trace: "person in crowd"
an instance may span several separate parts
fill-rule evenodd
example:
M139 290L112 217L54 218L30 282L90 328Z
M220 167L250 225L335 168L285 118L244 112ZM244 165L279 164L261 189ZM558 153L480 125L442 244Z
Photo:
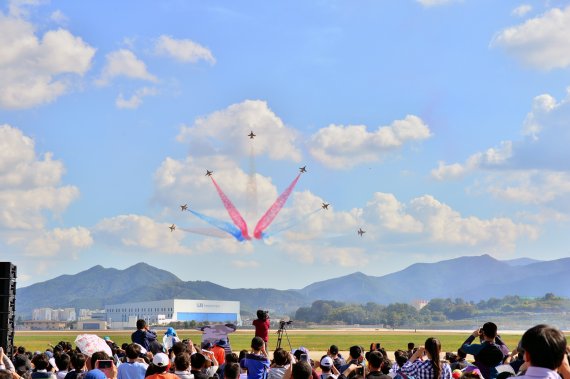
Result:
M252 324L255 328L255 336L261 338L264 342L265 351L267 351L267 345L270 326L270 322L269 313L266 311L259 309L257 312L257 319L252 322Z
M514 372L518 373L521 367L524 363L524 350L521 345L521 344L520 340L516 348L511 352L509 354L504 360L503 364L508 364L512 367Z
M32 359L32 364L34 367L31 377L33 379L56 379L54 374L49 367L50 367L48 354L44 353L40 353L35 355Z
M70 362L72 369L66 374L65 379L77 379L83 376L86 371L86 364L87 356L79 352L73 352L70 358Z
M84 374L84 379L101 379L105 378L110 379L117 379L117 367L113 362L111 365L111 369L106 373L102 370L98 368L98 361L107 361L112 360L107 353L103 351L99 351L92 354L91 358L88 361L88 366L91 368Z
M482 375L486 379L495 379L497 375L495 367L503 362L504 356L502 350L496 345L497 331L497 325L492 322L486 322L482 328L476 330L469 336L461 347L461 350L468 354L472 354L475 359L474 365L478 367ZM483 341L479 344L475 344L471 343L478 337Z
M143 347L147 351L151 351L151 344L156 341L156 332L150 330L145 320L140 318L136 323L137 330L131 334L131 340L133 343L137 343Z
M231 362L226 365L224 369L223 376L224 379L239 379L240 375L240 367L238 363Z
M191 373L194 377L194 379L209 379L209 376L204 372L207 368L207 358L201 353L196 353L191 356Z
M219 366L221 366L225 361L226 350L225 349L226 341L224 340L218 340L214 345L211 350L213 353Z
M407 354L409 359L412 356L416 350L415 348L415 344L413 342L409 342L407 345Z
M449 364L440 362L441 342L436 338L430 337L425 342L425 346L420 346L408 361L401 367L401 371L408 376L412 376L417 379L452 379L451 370ZM425 356L427 356L425 360L420 359Z
M320 379L337 379L339 375L339 371L335 368L333 359L332 358L328 356L323 356L325 357L322 357L319 363L319 367L321 368L321 374L319 378Z
M171 363L169 358L166 354L162 353L157 353L159 354L154 355L152 362L150 366L153 366L153 374L147 376L148 379L178 379L178 376L169 372L170 364Z
M455 362L450 363L450 366L452 371L457 369L462 370L471 365L472 364L468 362L466 358L466 353L460 347L457 352Z
M63 348L62 347L61 353L59 353L54 356L54 360L58 371L57 370L56 375L57 379L64 379L66 376L69 370L70 366L70 356L66 353L63 352Z
M26 352L25 347L21 346L16 349L16 353L13 359L13 363L17 374L21 376L32 371L32 366L31 362Z
M350 347L349 352L349 358L348 362L340 367L339 372L343 372L347 369L348 369L351 364L358 365L356 366L361 365L364 359L363 355L362 354L362 349L360 346L354 345Z
M239 365L240 359L236 353L227 353L224 358L224 363L220 365L217 372L218 378L223 378L224 374L224 371L226 364L231 363L238 363L238 367Z
M127 361L123 364L118 367L118 379L144 379L148 365L141 357L141 345L133 343L128 345L126 349L126 355Z
M331 345L327 351L327 355L333 359L333 363L335 368L339 371L341 367L346 364L346 362L344 358L339 352L338 346L334 345Z
M292 358L289 352L288 352L282 348L277 348L273 354L273 361L270 367L267 379L281 379L283 378L288 367L291 363Z
M270 363L265 350L265 341L261 337L257 336L252 339L251 346L252 352L246 355L244 359L240 361L240 366L245 369L247 369L248 379L265 379Z
M174 361L174 369L175 367L174 374L180 379L193 379L194 377L190 371L191 360L190 355L186 352L182 352L175 356Z
M296 379L311 379L312 377L312 368L308 361L300 361L290 366L292 367L291 374L291 378Z
M389 373L390 376L396 379L407 379L409 378L407 374L401 372L401 367L407 362L408 358L408 352L403 350L398 350L394 352L395 362L393 362L392 366Z
M162 342L163 347L166 353L169 353L175 343L180 342L181 342L180 338L178 338L177 334L174 328L170 327L168 327L163 337Z
M523 335L521 341L521 346L525 351L524 356L529 365L524 375L517 377L521 379L558 379L560 375L565 378L570 378L570 368L567 345L567 341L563 333L558 329L548 325L543 324L539 324L527 330Z
M201 345L201 351L200 349L201 354L205 356L207 361L206 362L206 367L204 370L205 374L206 374L210 377L214 376L219 368L219 365L216 359L214 352L209 349L213 349L213 344L208 341L204 341Z

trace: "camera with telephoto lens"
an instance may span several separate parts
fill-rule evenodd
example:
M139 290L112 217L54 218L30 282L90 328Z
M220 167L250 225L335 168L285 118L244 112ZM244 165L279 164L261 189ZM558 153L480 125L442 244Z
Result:
M290 325L294 322L291 320L288 321L280 320L279 324L279 328L281 328L282 329L286 327L286 325Z

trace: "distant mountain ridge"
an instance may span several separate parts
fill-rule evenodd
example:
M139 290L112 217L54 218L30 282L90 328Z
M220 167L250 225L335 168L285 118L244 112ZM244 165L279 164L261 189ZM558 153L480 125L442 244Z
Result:
M332 300L356 303L374 302L384 304L399 302L408 303L415 299L450 298L460 297L466 300L476 301L493 297L499 298L508 295L531 296L542 296L549 291L559 296L570 297L570 288L567 284L570 276L570 257L551 261L536 261L527 258L509 261L500 261L488 255L457 258L433 263L415 263L403 270L378 277L366 275L360 272L311 284L301 289L281 290L263 288L251 289L231 289L206 281L184 281L167 271L153 267L145 263L139 263L123 270L103 267L99 265L74 275L63 275L47 281L18 289L16 309L19 315L30 316L33 308L48 307L102 308L108 304L181 298L241 301L242 312L253 313L259 308L269 309L278 314L288 314L316 300Z

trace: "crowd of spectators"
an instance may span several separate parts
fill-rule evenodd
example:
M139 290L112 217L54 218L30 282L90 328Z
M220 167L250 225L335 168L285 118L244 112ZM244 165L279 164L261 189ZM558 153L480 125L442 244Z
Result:
M515 376L525 379L570 379L569 351L564 334L556 328L546 325L538 325L526 331L517 347L510 351L497 333L497 326L491 322L485 323L482 328L475 330L455 352L443 353L439 339L432 337L426 339L423 345L416 347L412 342L405 348L393 352L393 361L380 343L373 343L367 351L361 346L351 346L345 358L339 351L338 346L332 345L324 355L312 359L307 349L303 347L290 351L278 347L270 357L266 349L267 340L257 335L252 339L250 349L236 353L227 349L227 341L221 340L214 343L207 341L196 345L190 340L180 340L173 329L169 328L160 344L155 333L149 329L143 320L139 320L136 331L131 336L132 343L119 346L107 339L112 355L100 350L88 356L64 340L44 352L31 352L19 346L12 358L7 357L0 348L0 379L225 379L504 379Z

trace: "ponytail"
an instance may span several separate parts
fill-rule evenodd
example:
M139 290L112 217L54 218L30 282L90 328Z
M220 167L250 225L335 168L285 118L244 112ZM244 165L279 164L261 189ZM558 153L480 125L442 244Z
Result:
M431 337L425 341L425 348L431 357L431 363L433 371L433 379L439 379L441 375L442 370L440 358L441 344L439 340L435 338Z

